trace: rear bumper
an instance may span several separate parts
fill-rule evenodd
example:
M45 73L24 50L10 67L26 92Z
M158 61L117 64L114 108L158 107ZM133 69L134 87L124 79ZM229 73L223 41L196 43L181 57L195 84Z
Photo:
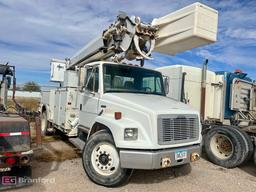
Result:
M160 169L162 168L176 166L189 163L191 162L191 156L192 154L196 154L201 155L201 147L198 143L198 145L188 146L179 148L175 148L160 150L152 151L154 150L148 151L150 150L131 150L121 149L120 152L120 156L121 166L122 168L141 169ZM179 160L175 160L175 153L178 151L183 151L183 150L187 151L187 156L185 159ZM170 164L168 166L164 166L163 164L163 160L164 160L166 159L170 160Z

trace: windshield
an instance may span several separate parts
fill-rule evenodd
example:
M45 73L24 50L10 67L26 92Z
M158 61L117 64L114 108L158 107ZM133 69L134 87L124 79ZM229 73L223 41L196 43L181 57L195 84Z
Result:
M146 69L139 67L135 67L122 65L110 64L105 64L103 65L104 85L104 92L126 92L137 93L148 94L165 95L164 89L163 86L163 82L161 73L156 71Z

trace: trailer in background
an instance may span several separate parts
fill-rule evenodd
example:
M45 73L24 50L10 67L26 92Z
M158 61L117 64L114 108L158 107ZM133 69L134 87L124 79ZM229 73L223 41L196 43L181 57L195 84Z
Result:
M252 157L256 139L256 118L255 114L256 110L256 83L240 70L233 72L215 72L207 70L207 65L204 65L203 69L195 67L179 65L173 65L156 69L169 79L169 92L168 96L176 100L178 100L190 105L201 112L201 118L203 126L204 148L209 159L216 164L229 168L238 166Z

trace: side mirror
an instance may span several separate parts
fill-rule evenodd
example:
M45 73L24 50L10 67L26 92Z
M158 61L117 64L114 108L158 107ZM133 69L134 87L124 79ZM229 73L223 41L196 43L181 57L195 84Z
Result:
M166 95L169 93L169 77L167 76L163 76L164 87Z

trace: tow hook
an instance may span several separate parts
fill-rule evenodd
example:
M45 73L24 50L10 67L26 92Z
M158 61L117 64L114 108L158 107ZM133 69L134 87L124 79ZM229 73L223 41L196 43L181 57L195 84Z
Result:
M161 163L161 167L164 168L172 166L171 165L171 158L169 157L164 157L166 158L162 158Z
M191 156L190 160L191 158L191 162L192 162L196 161L200 159L200 155L197 153L192 153Z

